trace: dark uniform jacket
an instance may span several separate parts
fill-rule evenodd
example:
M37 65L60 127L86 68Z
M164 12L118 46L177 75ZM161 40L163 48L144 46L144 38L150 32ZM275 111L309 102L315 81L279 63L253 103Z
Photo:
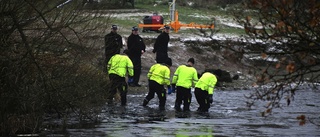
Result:
M123 46L122 37L118 34L111 31L109 34L105 35L105 55L107 60L109 60L113 55L121 53L120 52L120 50Z
M131 58L141 58L141 51L143 50L145 53L145 49L146 47L142 38L138 35L131 34L128 38L127 44L129 52L128 55Z
M168 56L168 45L170 38L168 33L164 32L162 32L157 38L155 43L154 46L153 53L156 53L156 59L158 63L163 63L167 60Z

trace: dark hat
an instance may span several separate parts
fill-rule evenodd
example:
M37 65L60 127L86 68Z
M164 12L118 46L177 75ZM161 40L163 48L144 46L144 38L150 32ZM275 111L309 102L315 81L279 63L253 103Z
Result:
M195 62L194 58L190 58L189 57L188 62L191 62L193 65Z
M138 27L134 26L133 28L132 26L132 31L138 31Z
M170 29L170 26L166 25L163 27L166 29Z
M111 29L116 30L117 30L117 25L112 25Z
M171 58L167 58L166 62L164 63L167 64L168 66L172 66L172 62Z

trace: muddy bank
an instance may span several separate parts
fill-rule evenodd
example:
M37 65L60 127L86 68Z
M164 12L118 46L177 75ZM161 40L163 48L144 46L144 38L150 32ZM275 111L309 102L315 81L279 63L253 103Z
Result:
M168 54L171 59L172 57L173 65L170 69L172 74L178 66L186 63L188 59L192 57L195 59L195 67L200 75L203 72L207 69L219 69L225 72L223 77L230 77L228 81L224 80L220 82L218 88L222 90L231 90L248 89L252 88L254 81L254 77L250 74L250 70L239 62L238 63L230 62L230 60L225 59L224 51L225 49L221 48L221 44L223 44L223 41L217 43L217 41L201 41L187 40L175 37L170 39L169 45ZM155 54L152 52L155 39L158 34L154 34L153 33L154 37L143 37L146 45L146 52L142 56L142 72L140 82L142 85L147 86L147 73L149 69L155 63ZM151 34L149 33L142 33L141 36L144 35ZM231 79L237 76L236 80ZM123 37L126 39L126 36Z

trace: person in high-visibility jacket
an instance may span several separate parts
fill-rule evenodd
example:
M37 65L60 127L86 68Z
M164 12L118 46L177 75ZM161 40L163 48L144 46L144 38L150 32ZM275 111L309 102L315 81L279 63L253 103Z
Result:
M166 91L164 86L167 85L168 91L168 92L172 92L168 90L171 90L170 81L170 68L172 65L172 60L169 58L168 58L165 63L159 63L152 65L147 75L149 82L149 91L143 102L143 106L146 106L150 100L154 98L155 93L156 93L159 99L159 109L161 110L165 110L166 96Z
M127 99L127 93L128 85L127 85L125 77L127 72L130 77L132 77L134 73L133 66L133 64L129 57L127 55L115 54L116 55L112 56L108 63L108 67L107 68L109 76L109 79L111 83L110 91L110 95L108 98L108 103L112 105L114 96L117 92L118 90L120 93L121 101L121 105L124 106L126 105ZM125 49L124 53L128 52Z
M183 100L183 111L190 111L190 105L192 96L191 91L191 87L195 85L195 84L198 80L198 75L197 70L193 67L194 63L194 58L190 58L187 62L187 65L180 65L176 70L173 76L172 81L172 88L173 92L174 92L176 88L176 94L175 107L174 107L176 111L181 111L181 106Z
M202 74L202 75L198 81L195 86L195 91L194 93L197 101L199 105L198 110L200 112L208 112L209 108L210 108L210 104L213 102L213 98L214 88L217 82L218 81L216 76L212 73L210 72L206 72Z

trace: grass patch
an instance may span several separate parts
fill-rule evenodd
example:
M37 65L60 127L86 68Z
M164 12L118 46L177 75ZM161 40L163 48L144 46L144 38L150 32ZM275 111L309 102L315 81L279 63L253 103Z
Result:
M233 7L222 8L218 6L214 5L209 8L202 8L187 6L182 6L176 5L176 10L178 10L179 14L179 21L184 24L194 23L197 24L205 25L213 23L215 17L217 20L217 22L222 22L218 19L221 18L230 18L229 20L231 21L233 17L231 12L228 12L227 8L231 8ZM165 24L166 22L167 24L170 20L170 12L169 5L164 3L156 5L156 6L152 3L140 2L136 2L135 9L139 11L136 12L149 12L151 16L153 13L157 13L162 16L163 16ZM142 15L140 16L136 15L138 16L134 16L119 18L113 18L112 21L115 24L117 24L127 29L129 29L133 26L137 26L139 23L143 23L143 20L144 16ZM225 34L244 35L245 33L243 29L224 25L217 23L215 27L219 29L219 33ZM182 33L193 33L193 31L189 31L190 29L184 30L186 29L180 29L179 32Z
M221 29L220 29L219 33L228 34L243 35L245 35L246 34L244 30L245 29L235 28L229 27L225 27Z

